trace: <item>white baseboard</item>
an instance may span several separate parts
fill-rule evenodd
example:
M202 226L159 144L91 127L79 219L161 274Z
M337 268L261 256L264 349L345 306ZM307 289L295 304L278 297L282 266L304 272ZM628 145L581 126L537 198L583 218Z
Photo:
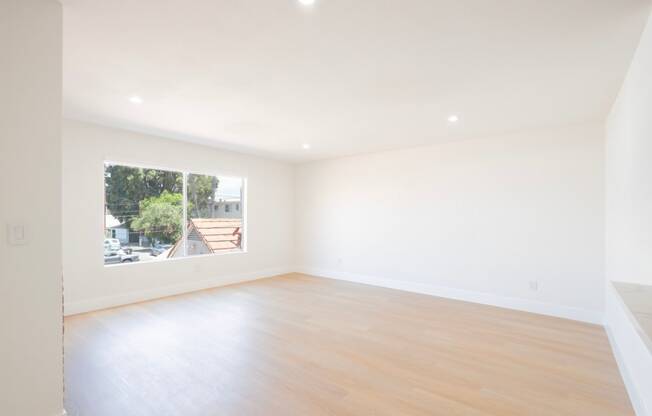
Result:
M652 416L652 364L652 353L646 345L636 327L635 319L612 285L608 283L606 294L606 306L605 327L613 352L630 399L637 416Z
M198 281L189 282L142 291L125 293L121 294L73 302L65 302L64 309L64 316L68 316L93 311L140 302L175 295L201 290L223 286L280 275L293 272L293 268L289 267L275 268L229 276L224 276Z
M631 402L637 416L647 416L644 406L639 398L638 390L635 383L628 370L624 358L612 331L608 325L605 325L605 329L617 364Z
M601 325L603 324L603 316L601 312L525 299L509 297L487 293L470 291L433 285L367 276L343 272L339 272L310 268L298 267L298 272L310 275L382 287L464 301L494 306L579 321Z
M519 298L508 297L486 293L469 291L432 285L366 276L348 273L328 271L319 269L296 267L283 267L229 276L225 276L152 289L72 302L65 302L64 315L66 316L113 307L211 288L260 279L293 272L299 272L320 277L330 278L435 296L448 298L553 316L601 325L603 321L602 313L583 309Z

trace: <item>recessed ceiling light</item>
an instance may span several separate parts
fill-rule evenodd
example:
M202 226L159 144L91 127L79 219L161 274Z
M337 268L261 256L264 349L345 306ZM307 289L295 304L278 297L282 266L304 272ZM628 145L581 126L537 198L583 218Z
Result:
M129 98L129 101L134 104L141 104L143 103L143 99L139 96L133 96Z
M302 149L307 150L309 150L311 146L309 145L311 144L306 144L308 143L302 145Z
M315 4L316 0L298 0L300 4L304 5L305 6L311 6Z
M457 123L459 120L459 116L455 115L450 115L447 119L449 123Z

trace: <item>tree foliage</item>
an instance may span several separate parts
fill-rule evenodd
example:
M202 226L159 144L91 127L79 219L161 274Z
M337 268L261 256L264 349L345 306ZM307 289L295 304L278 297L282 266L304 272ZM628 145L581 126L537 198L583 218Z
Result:
M116 165L107 165L105 169L105 191L106 205L112 215L119 220L129 226L134 218L139 215L141 202L148 198L161 196L164 191L181 194L183 185L182 173L152 169L147 169Z
M132 231L142 231L146 237L166 243L174 243L181 237L183 209L182 201L183 183L183 175L178 172L140 168L118 165L105 165L105 205L112 215L127 226ZM187 178L188 218L209 218L215 216L216 192L220 181L215 176L189 174Z
M183 215L182 194L163 191L160 196L153 197L149 197L140 202L139 206L140 214L132 221L131 225L134 230L144 232L145 236L151 240L157 240L164 243L174 243L180 239L182 235L182 219Z
M219 185L219 181L217 177L213 176L190 174L187 179L187 195L189 204L188 209L189 216L193 218L210 218L214 217L214 213L216 200L215 199L216 191ZM192 204L192 209L189 205Z

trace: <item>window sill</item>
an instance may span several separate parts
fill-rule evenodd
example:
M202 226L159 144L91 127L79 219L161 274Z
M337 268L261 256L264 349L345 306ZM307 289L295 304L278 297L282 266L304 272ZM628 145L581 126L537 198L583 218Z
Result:
M639 335L652 354L652 286L648 285L637 284L621 282L612 282L613 285Z
M231 250L228 251L217 253L199 255L180 257L169 258L162 260L139 261L133 262L126 262L114 264L103 264L104 268L115 268L149 264L160 264L187 260L204 258L215 257L220 257L230 255L246 254L249 252L246 250Z

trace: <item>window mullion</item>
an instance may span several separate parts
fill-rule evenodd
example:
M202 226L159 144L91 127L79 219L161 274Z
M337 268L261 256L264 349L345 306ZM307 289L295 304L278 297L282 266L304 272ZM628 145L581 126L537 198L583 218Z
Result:
M182 177L183 175L182 196L182 205L183 209L182 218L182 240L183 256L185 257L188 255L187 250L187 237L188 239L187 231L188 227L187 220L188 216L187 209L187 182L188 176L187 172L183 172Z

